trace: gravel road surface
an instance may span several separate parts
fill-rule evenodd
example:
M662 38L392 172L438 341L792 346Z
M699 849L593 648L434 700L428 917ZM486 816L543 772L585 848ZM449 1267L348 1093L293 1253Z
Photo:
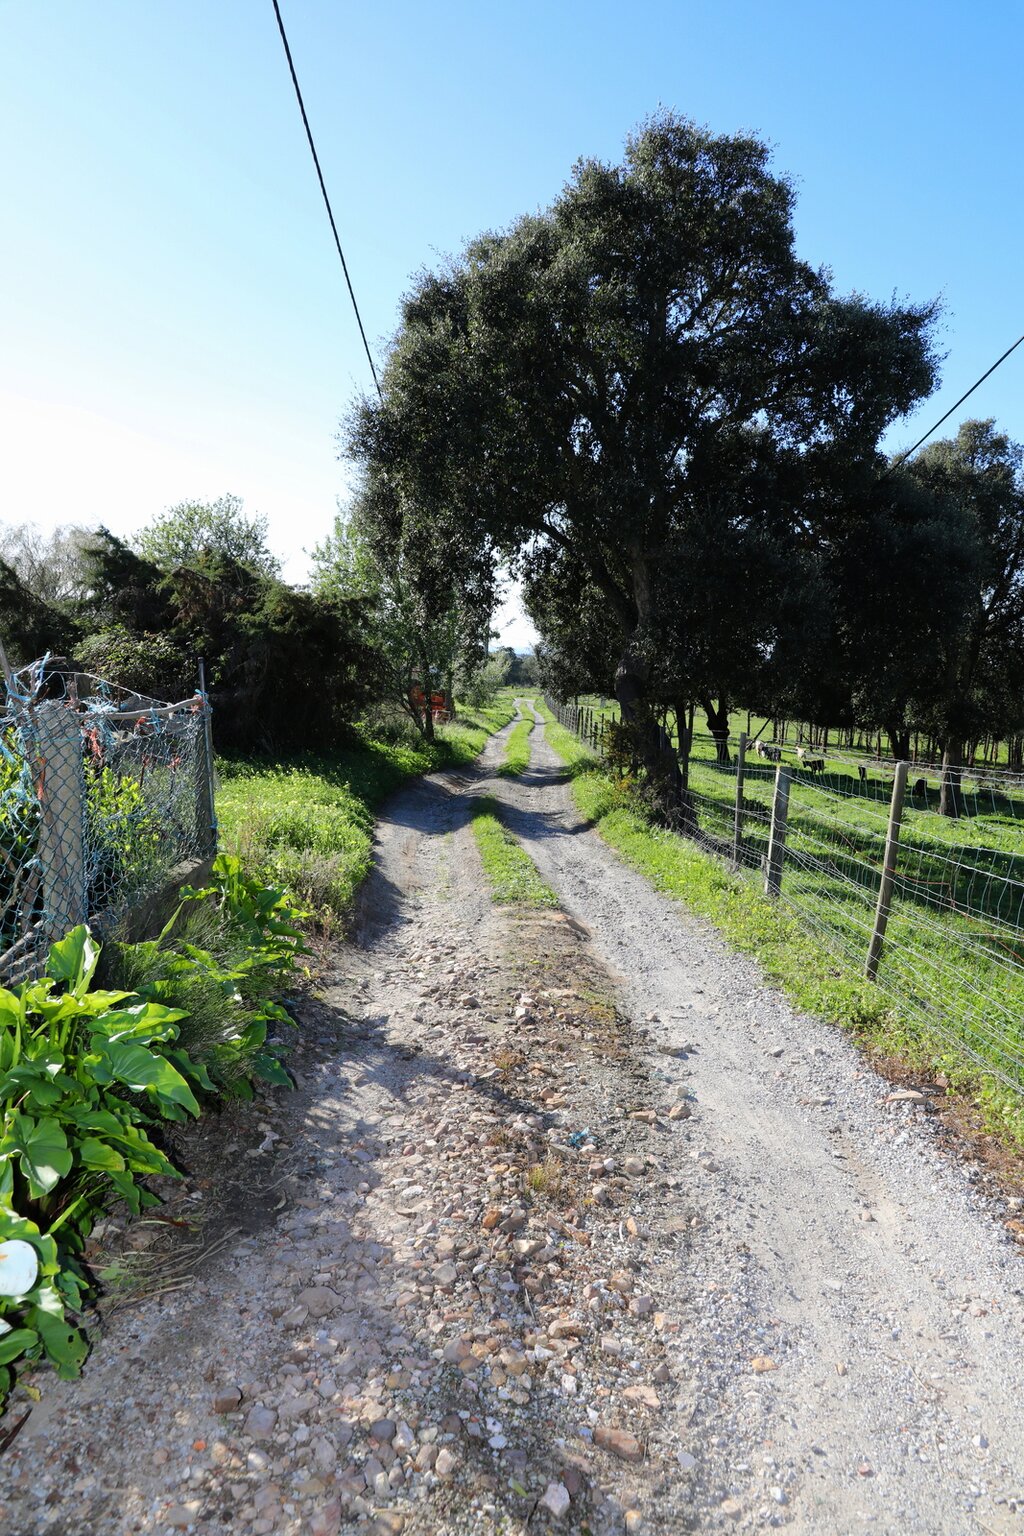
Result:
M593 833L583 829L560 763L537 724L529 773L500 791L509 808L509 822L570 914L588 926L599 954L622 977L624 1006L633 1017L648 1020L658 1046L694 1045L692 1086L700 1109L689 1154L708 1170L701 1192L708 1212L755 1260L749 1303L771 1343L771 1446L761 1453L793 1472L792 1528L813 1531L953 1532L1024 1529L1024 1255L998 1222L999 1206L975 1193L973 1171L939 1153L919 1105L887 1102L893 1089L870 1070L841 1032L794 1012L747 961L629 868Z
M40 1373L10 1410L31 1415L0 1461L0 1531L6 1536L137 1536L187 1531L232 1536L466 1536L494 1532L662 1533L779 1528L801 1533L1024 1532L1024 1258L970 1168L943 1154L926 1108L893 1094L838 1031L795 1013L743 958L623 864L582 820L539 721L528 772L516 781L495 776L507 732L492 740L476 769L430 776L394 797L379 825L377 866L363 893L356 933L318 996L304 1002L296 1090L209 1122L182 1150L189 1175L164 1212L201 1239L188 1250L158 1247L146 1282L107 1303L83 1380L64 1384ZM562 903L559 911L500 910L491 902L469 823L479 794L490 793ZM146 1230L114 1220L107 1237L145 1255Z

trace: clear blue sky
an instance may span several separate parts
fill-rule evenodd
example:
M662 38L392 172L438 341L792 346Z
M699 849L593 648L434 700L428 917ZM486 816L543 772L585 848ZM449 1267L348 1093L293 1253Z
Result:
M271 541L301 578L305 551L328 530L346 478L333 442L339 416L368 378L288 78L270 0L0 0L0 104L4 213L0 268L0 518L108 523L129 532L175 501L233 491L271 519ZM757 130L798 185L798 248L808 260L830 264L840 287L878 296L943 297L944 389L892 435L891 446L908 445L1024 328L1019 272L1022 237L1020 83L1024 14L1019 1L831 4L806 0L634 0L629 6L604 0L380 0L376 5L282 0L282 9L368 333L380 357L410 275L486 227L498 227L553 198L578 155L617 159L625 134L658 105L675 107L720 131ZM1024 347L974 398L968 408L1024 438Z

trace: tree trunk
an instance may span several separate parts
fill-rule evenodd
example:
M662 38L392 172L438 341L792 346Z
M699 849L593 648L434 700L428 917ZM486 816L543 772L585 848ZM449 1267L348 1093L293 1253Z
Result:
M689 767L691 745L692 719L688 725L687 706L681 701L677 701L674 707L676 719L678 741L677 752L682 792L688 791Z
M701 706L706 715L708 727L715 743L717 763L727 767L731 762L729 751L729 717L728 704L724 697L720 697L717 708L713 706L710 699L701 700Z
M963 746L961 742L946 740L943 748L940 786L939 813L957 819L963 811L961 780Z
M422 684L424 696L424 717L423 728L425 739L432 744L435 738L432 704L433 681L429 665L425 655L421 654L421 662Z
M651 785L658 796L669 801L676 799L679 786L679 771L675 753L656 719L647 697L647 686L650 668L640 653L638 637L633 635L620 657L615 676L615 690L623 723L631 729L635 753L646 772Z
M909 760L911 753L911 734L908 728L902 724L889 723L886 727L886 731L889 738L890 746L893 757L895 761Z

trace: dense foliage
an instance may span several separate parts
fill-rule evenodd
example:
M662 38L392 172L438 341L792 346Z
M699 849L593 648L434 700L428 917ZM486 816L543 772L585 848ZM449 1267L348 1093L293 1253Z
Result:
M792 185L771 171L767 147L751 135L718 136L665 112L629 139L621 165L582 161L550 209L471 242L462 256L415 280L384 375L384 400L364 399L351 417L348 442L371 497L402 540L511 563L523 578L527 607L542 635L540 681L564 698L586 690L615 695L639 756L672 794L682 788L658 723L673 711L680 727L696 704L726 752L730 713L737 709L886 730L894 751L905 756L911 729L926 730L948 763L946 809L955 809L956 767L967 741L1024 730L1019 688L1022 484L1019 449L987 423L966 423L954 443L934 444L909 465L888 462L878 447L883 432L930 393L936 381L935 304L875 303L836 292L827 271L812 268L795 253Z
M245 878L235 859L219 858L209 888L189 893L158 941L101 950L84 926L51 947L46 975L0 994L0 1398L10 1385L13 1362L47 1358L62 1375L76 1375L89 1348L79 1322L92 1280L82 1254L90 1229L114 1197L136 1213L157 1201L145 1180L176 1172L160 1142L160 1123L194 1118L220 1092L251 1094L254 1079L287 1084L280 1044L268 1043L268 1031L291 1021L275 1000L303 950L294 911L281 893Z
M552 208L471 243L462 258L416 281L387 367L383 401L365 400L352 423L351 446L372 488L382 482L411 544L423 537L515 561L525 577L529 606L543 633L588 646L590 675L599 667L637 730L645 758L657 757L656 707L660 699L714 697L760 669L790 605L803 624L805 602L789 600L809 551L827 544L877 476L879 435L932 389L931 305L876 304L836 294L826 273L801 262L794 249L792 187L769 170L767 148L751 136L719 137L665 112L628 141L621 166L582 161ZM566 604L585 606L584 635L574 635Z

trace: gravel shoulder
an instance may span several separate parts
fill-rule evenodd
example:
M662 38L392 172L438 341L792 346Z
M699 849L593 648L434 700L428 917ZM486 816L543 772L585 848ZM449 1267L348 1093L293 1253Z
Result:
M39 1376L14 1408L33 1412L0 1462L0 1530L7 1536L123 1536L187 1531L245 1536L337 1536L346 1531L438 1536L499 1532L678 1532L779 1527L802 1532L1013 1532L1024 1529L1024 1367L1021 1289L1024 1261L966 1170L941 1155L923 1108L896 1100L837 1031L793 1013L747 963L621 863L581 820L539 723L528 773L514 782L495 776L506 732L491 740L478 766L417 781L386 806L355 934L317 996L303 1003L297 1090L210 1123L184 1151L191 1173L166 1212L202 1230L202 1249L173 1289L151 1284L106 1312L82 1381ZM477 795L491 793L562 903L561 911L506 911L491 904L468 821Z

